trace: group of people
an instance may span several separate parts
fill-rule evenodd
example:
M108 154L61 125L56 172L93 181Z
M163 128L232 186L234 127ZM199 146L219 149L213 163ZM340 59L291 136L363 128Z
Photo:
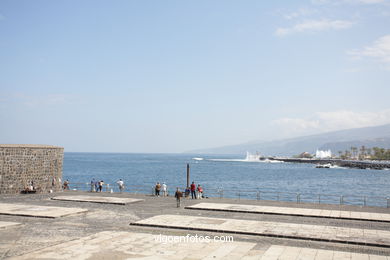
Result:
M167 187L167 186L164 181L161 185L158 181L155 186L155 196L159 197L161 192L163 193L161 194L163 197L168 196Z
M180 202L182 197L186 197L186 198L190 196L190 193L192 199L203 199L203 187L199 184L196 186L195 182L192 182L190 186L186 188L184 194L178 186L174 195L177 201L177 207L180 207ZM155 196L159 197L160 195L164 197L168 195L168 189L166 183L164 182L161 184L157 182L154 189ZM96 181L93 178L90 183L91 187L91 192L102 192L104 183L104 180ZM121 178L116 182L121 193L124 191L124 182ZM67 179L63 184L63 190L69 190L69 180ZM31 182L30 189L33 190L33 182Z
M104 183L104 181L103 180L97 181L94 180L96 179L92 179L90 184L91 186L91 192L102 192L103 187ZM118 186L120 192L123 192L125 187L124 182L122 179L120 179L116 182Z
M34 184L34 182L32 179L29 184L25 186L24 190L21 191L24 193L34 193L36 192L36 188Z
M197 187L194 181L193 183L189 186L191 187L187 187L184 194L185 197L189 197L190 192L191 194L191 198L194 199L199 199L203 198L203 189L201 185L199 183ZM181 199L183 196L183 192L181 192L179 188L178 186L175 193L175 197L177 202L177 207L180 207Z
M184 195L178 186L175 193L175 197L177 201L177 207L180 207L181 198L186 197L186 198L190 196L190 193L192 199L203 199L203 187L199 184L196 186L195 182L192 182L190 186L185 188ZM159 197L160 195L164 197L168 195L168 189L166 184L164 181L161 185L158 181L154 188L155 196ZM91 186L91 192L102 192L104 182L103 180L97 181L94 179L92 179L90 184ZM124 191L124 182L121 178L116 182L121 193ZM69 182L67 179L63 184L63 189L65 190L69 189Z
M92 179L90 185L91 183L91 192L102 192L103 187L104 183L104 181L103 180L97 181L94 180L96 179Z
M199 183L197 187L193 181L192 184L191 183L190 187L187 187L185 193L186 197L188 197L190 193L191 194L191 198L194 199L199 199L203 198L203 189Z
M70 189L69 185L69 181L68 179L63 182L62 186L61 185L62 182L60 177L58 181L58 186L57 185L56 177L55 179L53 176L51 184L51 189L48 191L51 193L56 190L57 187L62 187L62 189L64 190L68 190ZM29 193L36 192L38 188L39 187L36 187L33 180L32 180L27 184L29 185L25 185L24 189L21 191L25 193Z

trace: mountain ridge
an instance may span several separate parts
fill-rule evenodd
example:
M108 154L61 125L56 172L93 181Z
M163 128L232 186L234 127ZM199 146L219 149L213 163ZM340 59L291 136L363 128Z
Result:
M305 152L314 153L316 149L331 149L333 153L337 153L337 151L349 149L352 146L360 147L362 145L369 147L379 146L385 148L390 148L390 124L385 125L346 129L317 134L297 137L270 141L248 142L240 144L212 148L198 149L186 152L188 153L209 154L244 154L248 151L253 152L259 151L261 154L271 156L290 156Z

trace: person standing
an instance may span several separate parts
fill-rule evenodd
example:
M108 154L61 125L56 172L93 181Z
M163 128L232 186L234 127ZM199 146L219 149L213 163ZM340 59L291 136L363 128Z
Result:
M190 194L191 190L190 191L190 187L186 187L185 192L185 197L188 198Z
M124 183L121 178L120 180L119 178L119 181L117 181L118 186L121 193L123 192L124 188Z
M192 182L190 189L191 187L191 195L192 199L196 199L196 186L194 182Z
M159 197L160 195L161 185L158 181L155 187L155 195Z
M100 182L99 180L99 192L102 192L103 185L104 183L102 179Z
M95 184L95 191L98 192L99 190L99 181L96 181Z
M68 179L64 181L63 186L63 190L69 190L69 183Z
M53 176L52 181L52 189L55 190L56 182L56 180Z
M181 199L183 196L183 194L177 186L177 188L175 194L176 201L177 203L177 207L179 208L181 203Z
M167 184L166 186L165 182L163 182L162 187L162 195L163 197L167 196Z
M91 184L91 192L97 191L95 189L95 181L94 177L91 181L90 186Z
M197 197L198 199L202 199L203 195L203 189L200 184L198 184L197 191Z

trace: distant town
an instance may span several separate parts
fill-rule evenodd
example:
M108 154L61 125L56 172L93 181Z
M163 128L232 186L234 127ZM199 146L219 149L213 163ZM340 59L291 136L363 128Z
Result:
M345 151L339 151L337 155L332 154L331 150L317 150L315 154L304 152L298 155L291 157L262 157L261 160L273 160L294 163L311 163L316 164L316 168L326 168L341 167L361 169L373 169L377 170L390 169L390 149L376 147L370 148L363 146L359 148L353 147Z
M316 151L316 154L312 154L307 152L304 152L298 155L294 156L294 158L322 158L320 159L328 158L348 160L390 160L390 149L387 149L378 147L368 148L364 146L359 147L352 147L348 150L342 151L338 151L337 154L333 154L330 150L323 151L319 150Z

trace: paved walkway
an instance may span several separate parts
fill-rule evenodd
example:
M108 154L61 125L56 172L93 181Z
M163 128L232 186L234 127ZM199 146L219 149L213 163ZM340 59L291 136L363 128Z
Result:
M74 201L81 202L88 202L97 203L112 204L125 205L131 203L143 201L142 199L124 198L117 197L89 196L78 195L74 196L57 196L52 198L52 200Z
M199 259L260 259L260 255L257 250L251 251L256 244L245 242L231 242L227 243L217 242L188 242L184 241L184 235L181 243L165 243L159 240L159 235L141 233L125 232L118 232L106 231L72 241L49 247L20 256L9 258L22 260L39 259L112 259L142 259L146 260L159 259L171 259L175 260L192 259L194 260Z
M296 247L283 246L279 246L273 245L262 255L261 260L289 260L293 259L306 260L390 260L390 257L383 256L379 255L367 254L363 254L347 252L327 250L306 248Z
M194 236L190 237L182 236L163 236L156 234L152 234L129 232L118 232L106 231L92 235L35 251L29 253L24 255L8 258L21 260L40 259L111 259L115 260L124 259L142 259L146 260L159 259L166 259L181 260L188 259L195 260L199 259L209 260L213 259L272 260L289 260L293 259L308 260L390 260L390 257L370 254L363 254L339 251L306 248L274 245L270 246L266 251L254 249L256 244L249 242L218 242L211 240L210 242L197 240ZM175 239L182 242L166 242Z
M21 223L14 222L10 222L0 221L0 229L1 229L13 226L21 225Z
M61 217L74 214L87 212L87 209L77 208L64 207L42 206L32 205L18 204L0 203L0 214L5 215L25 216L32 217L54 218Z
M190 206L187 206L186 209L209 210L220 211L249 213L268 214L288 215L297 216L319 217L324 218L334 218L338 219L359 220L369 221L390 222L390 214L382 213L365 212L347 211L337 210L315 209L302 208L284 207L265 206L247 205L230 204L216 203L201 203Z
M27 207L41 206L45 208L49 206L88 209L87 213L71 215L67 217L51 218L42 218L7 215L0 215L0 221L23 223L23 225L0 229L0 259L27 254L33 251L38 250L94 235L100 231L121 232L139 232L168 235L185 235L189 233L193 235L232 235L235 242L245 242L256 243L255 248L250 250L251 255L261 255L272 245L281 245L299 247L355 252L390 256L390 247L365 246L348 243L334 243L326 241L317 241L293 238L291 239L273 234L269 236L221 233L214 232L183 229L159 228L136 226L129 226L129 222L135 222L155 216L168 214L177 216L182 219L192 216L214 218L232 219L289 223L311 225L364 229L363 233L368 229L372 229L386 231L390 231L390 222L358 221L309 217L300 217L285 215L261 214L248 214L236 212L191 210L176 207L176 200L172 197L155 197L142 194L116 193L97 193L73 191L66 192L39 194L22 194L8 195L0 194L0 203L30 205ZM336 205L301 204L280 202L257 201L210 198L206 200L184 200L183 204L188 206L202 202L214 203L239 204L280 207L300 207L333 210L341 209L347 211L363 211L381 213L390 213L387 208L360 207L344 205L340 206ZM145 201L118 206L117 204L91 203L68 201L51 200L51 197L60 196L98 196L142 199ZM100 255L94 255L91 259L98 260ZM275 234L284 234L279 229Z
M223 232L251 235L269 236L299 239L356 244L363 245L377 246L390 248L390 231L364 229L340 227L317 225L297 224L277 222L272 222L248 220L231 219L190 216L168 215L161 215L131 223L132 225L158 227L173 228L192 230Z

